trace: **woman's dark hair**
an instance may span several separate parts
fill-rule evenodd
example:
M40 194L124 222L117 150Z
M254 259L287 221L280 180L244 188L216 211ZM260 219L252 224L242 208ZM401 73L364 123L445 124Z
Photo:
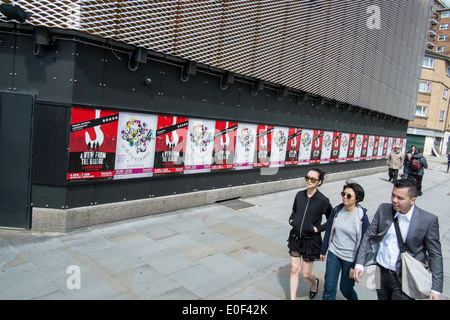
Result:
M312 168L308 170L308 172L310 171L314 171L318 173L319 175L319 180L322 182L318 185L320 186L323 183L326 172L318 168Z
M344 184L343 191L348 188L352 189L354 191L357 202L360 202L364 200L365 193L364 190L361 185L351 182L347 182L345 186Z

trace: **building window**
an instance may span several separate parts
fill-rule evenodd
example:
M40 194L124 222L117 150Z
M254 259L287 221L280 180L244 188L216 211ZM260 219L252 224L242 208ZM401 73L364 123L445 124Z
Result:
M442 110L441 109L439 117L439 121L444 121L445 112Z
M447 71L446 72L447 76L449 76L450 78L450 66L447 66Z
M415 116L418 117L426 117L427 111L427 107L425 106L416 106Z
M441 24L440 27L440 29L448 29L449 28L449 24L447 23L443 24Z
M419 92L426 93L430 93L431 83L421 81L419 87Z
M438 41L443 41L447 40L447 35L442 35L438 36Z
M450 17L450 11L445 11L441 13L441 18L446 18Z
M429 68L433 68L434 66L434 59L432 58L424 57L423 60L423 67Z
M444 52L445 50L445 46L439 46L436 48L436 52Z
M443 98L446 99L447 99L448 95L448 88L444 88L443 94Z

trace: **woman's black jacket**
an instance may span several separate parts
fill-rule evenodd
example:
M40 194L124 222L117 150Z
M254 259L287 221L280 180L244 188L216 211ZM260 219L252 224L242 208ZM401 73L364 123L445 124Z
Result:
M326 215L327 220L330 215L332 208L328 198L324 196L318 189L312 197L307 196L306 190L298 192L295 198L291 214L289 220L293 228L294 232L302 238L311 238L326 230L326 222L322 224L322 215ZM318 229L318 233L314 233L314 226Z

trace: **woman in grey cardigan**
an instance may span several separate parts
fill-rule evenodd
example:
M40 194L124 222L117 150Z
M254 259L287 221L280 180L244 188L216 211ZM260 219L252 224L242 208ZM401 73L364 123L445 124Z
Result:
M362 238L369 225L369 220L365 208L361 207L358 203L364 199L364 190L359 184L353 183L347 183L343 188L341 194L343 201L341 204L334 208L327 222L327 226L321 249L321 253L320 257L321 261L325 261L325 255L328 253L326 261L326 268L323 300L335 300L336 297L339 275L341 273L340 290L346 299L351 300L357 300L358 297L353 287L355 282L352 273L355 263L356 255Z

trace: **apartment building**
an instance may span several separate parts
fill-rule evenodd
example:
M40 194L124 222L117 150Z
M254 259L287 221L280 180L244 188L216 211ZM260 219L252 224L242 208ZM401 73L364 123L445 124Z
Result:
M450 126L449 121L449 106L450 96L449 92L450 86L450 56L434 52L426 49L423 60L423 65L415 115L415 119L409 122L408 131L408 147L414 144L420 147L424 148L424 155L440 154L444 154L450 150L449 145Z
M425 155L433 155L444 154L450 150L449 143L450 128L449 125L449 107L450 69L450 9L443 1L437 0L433 0L431 4L429 26L427 36L426 48L424 54L421 77L417 102L417 106L415 112L415 117L408 125L408 149L413 144L424 149Z

